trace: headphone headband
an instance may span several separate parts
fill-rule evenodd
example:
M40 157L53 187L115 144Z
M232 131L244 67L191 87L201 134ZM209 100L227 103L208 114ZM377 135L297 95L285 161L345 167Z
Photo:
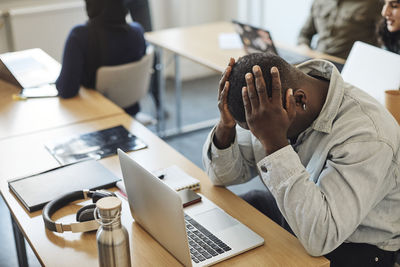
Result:
M86 190L78 190L62 195L46 204L42 211L42 215L44 222L46 228L52 231L62 233L65 231L80 232L92 231L98 229L99 225L97 221L93 220L82 222L78 222L67 224L57 223L50 219L55 212L69 203L77 200L84 199L92 198L94 202L103 197L114 195L113 193L105 190L98 190L94 191Z

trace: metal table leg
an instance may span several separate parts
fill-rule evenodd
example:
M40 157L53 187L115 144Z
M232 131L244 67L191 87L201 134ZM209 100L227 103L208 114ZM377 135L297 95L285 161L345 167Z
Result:
M175 54L174 53L175 77L175 91L176 111L176 122L177 132L181 134L182 128L182 118L181 114L182 86L181 76L180 69L180 60L179 55Z
M164 112L165 98L165 80L164 75L163 54L163 50L162 48L157 46L156 48L156 52L158 57L158 63L156 67L156 71L158 72L158 86L159 92L158 90L159 98L159 106L157 112L158 115L157 132L159 136L164 136L166 127L165 116Z
M19 265L21 267L28 267L28 263L27 256L26 252L25 241L24 237L19 228L12 215L10 214L15 242L17 254Z
M157 109L158 117L157 132L158 136L165 139L166 138L177 136L184 134L211 127L217 123L218 118L182 126L182 86L180 64L180 58L178 54L173 54L175 69L175 88L176 122L176 127L171 129L166 129L166 123L164 111L165 103L165 80L164 73L167 63L164 63L163 54L163 48L156 46L156 52L158 56L159 61L157 65L156 70L158 73L159 97L160 104L158 111Z

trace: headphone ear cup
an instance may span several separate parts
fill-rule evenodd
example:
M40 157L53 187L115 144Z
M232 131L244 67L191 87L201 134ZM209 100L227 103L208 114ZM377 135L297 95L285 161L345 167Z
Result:
M87 221L94 220L94 214L93 214L96 207L96 204L89 204L79 209L76 215L76 220L79 222L83 222Z
M109 191L102 189L100 190L98 190L94 191L94 192L91 198L92 198L92 202L95 203L100 199L106 197L112 196L116 196L114 192Z

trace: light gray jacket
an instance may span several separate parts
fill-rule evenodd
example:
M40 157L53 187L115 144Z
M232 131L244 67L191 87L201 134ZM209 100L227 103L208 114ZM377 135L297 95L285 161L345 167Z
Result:
M238 127L234 143L228 149L218 150L212 142L215 128L210 132L203 149L203 163L210 178L215 185L228 185L242 183L254 177L256 169L276 200L280 210L299 240L310 254L316 256L327 254L344 242L359 242L373 244L384 250L394 251L400 249L400 172L399 167L400 129L396 121L384 107L367 94L351 85L344 82L336 68L329 62L321 60L312 60L297 66L303 72L324 77L330 81L328 95L320 114L310 127L300 134L295 144L288 145L267 157L260 142L248 131Z

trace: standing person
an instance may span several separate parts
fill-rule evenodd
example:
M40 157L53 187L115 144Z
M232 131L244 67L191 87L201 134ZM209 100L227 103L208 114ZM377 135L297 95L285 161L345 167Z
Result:
M137 22L141 24L144 29L145 33L146 32L152 31L152 27L151 14L148 0L124 0L126 5L129 10L132 20Z
M220 120L207 137L203 150L203 163L208 176L215 185L223 186L243 183L254 177L257 172L269 191L252 191L242 197L247 201L290 232L294 233L309 254L316 256L324 255L330 260L332 267L359 266L393 266L400 243L400 133L397 123L387 110L368 94L344 81L332 63L322 60L312 60L294 67L276 55L256 53L241 57L236 64L232 58L220 82L218 97Z
M153 30L151 18L150 6L148 0L125 0L127 6L130 12L132 20L137 22L141 24L146 32L149 32ZM151 77L150 86L150 91L152 95L157 111L160 105L159 100L159 96L158 79L159 73L158 71L154 71ZM155 52L155 57L153 62L153 69L155 70L158 63L158 56Z
M67 39L64 51L61 73L56 82L56 86L60 97L65 98L69 98L78 94L80 86L88 88L95 88L96 74L99 67L104 66L108 66L119 65L140 60L146 51L146 47L143 28L137 23L127 24L125 18L128 11L124 5L122 0L85 0L87 14L89 18L88 23L75 26L71 31ZM139 104L137 103L125 109L128 114L135 115L139 110Z
M379 11L381 10L381 5L378 0L314 0L311 9L310 14L300 32L298 39L298 45L308 48L310 47L313 36L317 34L317 41L316 50L324 53L346 59L355 41L360 41L376 45L377 41L374 28L380 17Z
M381 14L383 18L382 19L378 26L378 34L381 47L382 45L386 49L390 51L395 53L400 54L400 0L385 0L384 3Z

